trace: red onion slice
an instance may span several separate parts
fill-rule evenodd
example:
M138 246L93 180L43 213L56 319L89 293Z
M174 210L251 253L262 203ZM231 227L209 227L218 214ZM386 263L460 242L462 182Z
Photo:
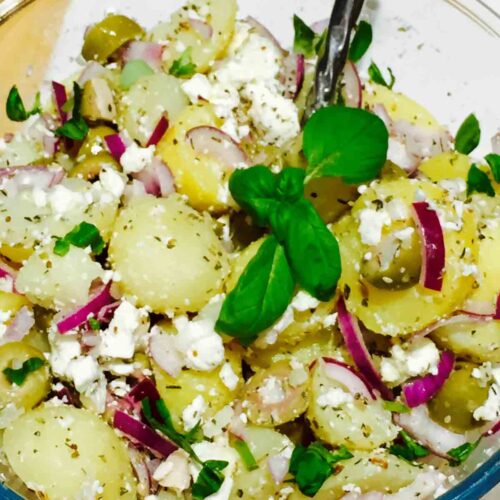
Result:
M262 24L253 17L249 16L243 20L252 26L252 27L258 35L271 41L275 47L279 50L280 53L284 56L286 55L286 51L282 47L279 42L271 32Z
M85 305L73 311L61 320L57 322L57 328L59 333L63 334L73 329L78 327L87 322L90 316L96 316L104 306L113 302L114 300L110 293L111 282L101 287L90 299Z
M426 403L436 395L448 378L454 367L454 355L448 351L443 351L438 364L438 374L428 374L413 381L403 386L403 392L406 402L411 409Z
M495 320L500 320L500 294L499 294L496 301L496 307L494 317Z
M290 463L290 459L282 455L276 455L268 458L268 464L269 470L274 481L276 485L281 484L284 480L288 472Z
M174 444L166 439L150 427L136 419L121 411L116 411L114 415L113 426L137 442L164 458L168 457L172 453L179 448Z
M188 140L192 147L198 154L207 155L219 161L229 168L235 168L239 166L248 164L248 159L238 143L227 134L221 130L210 126L200 126L189 130L186 135L186 139Z
M211 25L199 19L189 18L188 21L192 29L198 33L203 39L208 41L212 38L213 34L213 29Z
M362 84L355 64L350 61L348 61L344 67L342 83L346 101L347 107L362 108Z
M442 290L444 270L445 270L445 248L443 231L436 211L430 208L429 204L423 201L413 203L414 218L420 235L422 252L422 267L420 279L420 284L424 287L431 290L438 291Z
M156 332L152 334L149 343L149 351L151 356L160 367L161 368L172 377L175 378L180 374L183 364L182 360L174 344L174 342L171 336L166 334Z
M115 311L119 306L121 302L120 301L116 301L102 307L96 315L96 319L102 324L108 324L112 320Z
M52 89L53 93L54 101L56 105L61 122L64 123L66 122L68 117L67 112L64 111L63 108L67 101L67 96L65 86L55 81L52 81Z
M500 431L500 420L499 420L489 429L482 434L482 437L486 437L494 435L499 431Z
M443 326L454 324L466 323L475 322L480 323L487 322L492 320L492 315L480 315L463 311L458 311L458 314L456 314L447 318L439 320L435 322L421 330L414 333L413 336L426 336L439 328Z
M12 322L7 326L6 330L0 340L0 345L6 344L12 342L21 341L29 332L35 322L33 313L24 305L17 313Z
M360 395L369 400L373 400L377 398L375 396L366 380L350 366L331 358L324 358L323 359L325 373L332 379L337 381L346 387L352 396Z
M384 399L389 400L395 399L393 393L383 382L381 377L377 369L365 344L363 336L356 318L348 312L343 298L341 297L337 303L338 320L341 333L342 333L346 346L350 353L355 364L361 373L366 379L372 388L379 392Z
M127 45L122 54L123 62L127 62L135 60L142 60L157 71L161 69L164 46L160 43L140 41L132 41Z
M462 445L468 441L463 435L452 432L436 423L430 418L427 407L424 404L415 408L409 413L395 414L393 417L397 424L407 431L412 437L432 451L435 454L444 458L448 458L447 452L452 449Z
M147 397L153 402L160 399L160 395L155 385L151 379L145 377L132 388L128 395L128 397L136 403L140 402Z
M303 86L305 75L305 60L304 55L300 54L296 56L296 85L295 98L297 98Z
M152 145L156 146L160 141L163 136L167 130L169 125L168 119L163 115L162 115L151 135L147 142L146 147L148 147Z
M18 271L5 262L4 260L0 259L0 278L4 278L9 277L15 280L17 276Z
M112 134L104 137L104 140L109 151L115 160L119 162L122 156L125 152L127 147L121 136L117 133L118 134Z
M144 186L146 193L159 197L160 196L165 197L175 192L175 183L173 175L167 165L158 157L154 157L152 163L139 172L133 174L133 177L141 182Z

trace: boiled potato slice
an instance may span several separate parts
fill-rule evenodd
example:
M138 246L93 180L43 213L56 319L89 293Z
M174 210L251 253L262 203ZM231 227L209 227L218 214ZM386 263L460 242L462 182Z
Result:
M359 488L362 493L376 492L387 493L394 493L412 483L421 469L382 450L378 450L371 452L355 452L353 458L341 462L342 467L339 472L329 477L313 498L317 500L333 500L342 498L346 493L348 485L354 488ZM307 499L299 491L290 496L289 500Z
M188 106L172 125L158 145L158 151L163 160L169 167L174 175L177 191L187 196L191 205L198 210L224 211L232 203L227 188L227 178L231 170L212 155L197 153L190 143L186 136L190 129L201 126L211 126L219 129L223 122L215 114L213 108L210 104Z
M45 405L23 415L6 429L4 437L4 451L13 470L29 487L44 493L50 499L92 498L92 485L97 480L103 490L101 498L105 500L128 499L136 499L136 483L125 446L110 427L96 415L88 411L64 405L60 406Z
M395 121L401 120L406 121L419 126L436 128L440 127L439 122L422 106L403 94L391 90L379 84L371 83L363 90L363 106L373 110L374 104L380 104L384 105L391 119Z
M367 400L362 397L351 397L349 402L339 402L338 406L325 405L325 395L331 391L343 390L344 394L348 390L336 380L328 376L325 367L324 360L319 360L313 369L310 403L307 413L308 419L311 423L312 430L317 437L334 446L344 445L351 449L371 450L391 441L396 437L398 430L392 423L392 417L390 412L384 409L381 400Z
M7 245L0 245L0 254L4 256L13 262L20 264L24 262L33 252L33 248L26 248L20 245L15 245L11 246Z
M210 372L203 372L190 369L182 370L176 378L170 376L155 363L153 363L153 370L158 390L171 413L175 424L179 430L183 430L182 415L184 409L193 402L196 397L202 395L205 401L207 408L203 415L204 420L211 418L225 406L232 403L236 395L238 388L231 390L224 384L220 375L221 366ZM225 357L236 375L241 376L241 357L238 351L226 347Z
M242 405L250 421L255 424L266 426L277 426L294 420L304 413L308 404L309 382L308 369L300 366L296 368L289 361L285 360L276 363L267 369L260 370L247 381L241 395Z
M397 179L378 183L364 193L354 204L352 215L344 217L332 228L339 241L343 272L338 286L344 293L349 310L359 318L367 328L374 332L392 336L403 335L416 331L453 312L462 304L474 285L474 277L466 271L467 267L475 264L478 248L475 215L469 210L465 210L461 218L447 198L446 192L432 183L407 179ZM364 258L370 247L362 243L359 231L359 212L367 207L377 207L382 203L384 211L388 201L399 200L409 210L418 190L424 193L426 197L439 207L449 222L461 224L461 228L443 227L446 257L443 287L439 293L426 289L419 284L403 290L386 290L375 287L365 280L361 280L359 271Z
M455 179L459 178L460 179L467 180L467 175L471 165L469 158L465 155L455 152L445 152L430 159L422 163L419 167L419 172L423 174L429 179L435 182L439 182L444 180Z
M196 67L196 72L205 72L210 68L214 60L222 56L233 35L235 25L237 6L237 0L195 0L188 3L172 15L169 22L159 24L152 31L151 37L154 41L167 42L163 55L164 69L169 70L174 60L178 59L187 47L191 48L192 60ZM199 21L208 24L213 32L208 40L190 21L191 11Z
M23 293L34 303L49 309L73 308L78 305L83 305L88 301L90 288L93 281L103 276L103 271L100 265L92 260L89 254L83 249L71 246L69 251L64 257L54 254L53 245L49 245L31 256L20 270L16 282L16 286L19 292Z
M30 164L41 158L43 158L44 154L43 146L41 141L37 141L23 134L17 134L11 142L9 142L8 147L1 148L0 153L0 168L7 167Z
M127 91L122 93L118 102L118 124L121 129L125 129L132 138L145 145L162 115L166 115L171 124L189 103L188 99L181 88L181 81L172 76L160 73L142 77Z
M488 322L466 322L458 324L451 324L440 327L431 334L432 338L440 347L451 350L458 356L480 363L488 361L497 363L500 362L500 322L493 320Z
M9 381L2 371L7 368L16 368L24 362L32 358L38 358L45 360L42 352L28 344L23 342L13 342L0 346L0 407L4 407L12 402L17 408L31 409L44 399L50 389L50 374L47 364L28 374L23 384L20 386Z
M10 317L13 318L18 311L24 306L29 305L29 301L23 296L16 293L12 293L3 291L0 291L0 311L6 312L10 312Z
M178 194L163 199L147 196L132 200L130 204L122 210L118 218L109 249L109 255L115 269L121 278L118 284L124 293L137 298L138 305L151 307L153 311L159 313L172 312L178 313L199 311L215 295L221 291L228 266L227 258L224 248L214 232L210 221L188 206Z

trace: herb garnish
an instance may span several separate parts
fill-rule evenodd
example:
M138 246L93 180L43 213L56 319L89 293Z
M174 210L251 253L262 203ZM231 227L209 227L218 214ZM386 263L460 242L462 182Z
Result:
M23 362L22 366L18 369L8 368L4 368L3 373L10 383L20 386L24 383L26 378L30 373L34 372L43 366L45 362L42 358L34 357Z
M481 137L481 131L479 123L475 115L471 113L462 123L457 132L455 140L455 150L460 153L467 155L471 153L479 144Z
M96 319L92 317L91 316L88 320L88 323L90 327L93 331L99 331L101 328L101 323Z
M396 413L408 413L411 411L409 407L402 403L398 401L385 401L387 400L383 401L383 407L387 410Z
M73 104L72 117L62 125L55 130L55 135L61 136L78 141L82 141L87 135L89 130L89 126L81 114L82 89L75 81L73 84Z
M450 464L453 466L457 466L462 464L468 458L478 445L481 439L471 443L467 442L460 446L452 449L446 453L451 457Z
M372 61L368 69L368 73L370 78L373 82L384 86L392 90L396 80L391 68L389 66L387 69L389 73L390 78L389 82L387 82L380 69L376 64Z
M236 436L231 435L230 442L240 456L247 470L250 471L257 469L258 465L254 456L247 443L242 439Z
M344 445L337 450L332 452L328 450L320 443L313 443L307 448L301 445L297 446L294 450L290 461L289 472L293 475L298 486L301 492L310 497L314 496L326 480L333 472L333 467L337 462L354 457Z
M187 47L177 60L175 60L172 64L169 71L170 74L177 77L191 77L196 71L196 66L192 60L192 47Z
M54 252L56 255L63 256L68 253L71 245L81 248L85 248L89 246L94 254L99 255L103 250L105 246L105 243L99 232L98 228L94 225L86 222L82 222L63 237L56 240L54 247Z
M197 500L202 500L218 491L224 481L224 476L221 471L225 469L230 464L226 461L216 460L207 460L204 464L197 478L192 487L192 497Z
M27 111L16 85L14 85L9 92L6 103L6 113L9 119L13 121L20 122L27 120L31 116L41 112L40 92L36 93L34 104L31 110Z
M500 184L500 155L498 154L492 153L485 156L486 163L487 162L490 167L493 176L495 181Z
M298 54L302 54L307 57L314 55L315 51L315 44L317 36L315 32L298 16L294 15L293 19L294 31L294 52Z
M367 51L372 42L373 38L373 32L371 24L363 20L359 22L356 28L356 31L351 43L349 51L349 58L352 62L356 62L360 60L364 55Z
M486 173L481 170L474 164L470 167L467 178L467 197L474 192L484 193L491 197L495 197L495 192L493 187L491 181Z
M389 449L390 453L411 462L419 458L425 457L429 455L429 451L425 447L421 445L410 437L410 435L405 431L403 430L399 432L400 443L395 443L391 445Z

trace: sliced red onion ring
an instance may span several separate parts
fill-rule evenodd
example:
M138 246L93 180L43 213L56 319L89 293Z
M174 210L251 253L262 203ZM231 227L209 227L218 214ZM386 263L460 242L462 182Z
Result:
M414 218L421 238L422 258L422 267L420 279L421 285L428 289L436 291L441 291L443 283L443 277L445 269L445 248L443 231L436 211L432 209L428 203L423 201L413 203Z
M145 377L132 388L128 395L128 397L134 401L135 403L140 402L147 397L153 402L160 399L160 395L153 381L149 378Z
M268 458L268 464L269 470L274 481L276 485L281 484L284 480L288 472L290 463L290 459L282 455L276 455Z
M342 82L346 100L347 107L362 108L362 84L355 64L348 60L344 68Z
M498 154L500 154L500 132L499 132L494 136L493 136L491 140L492 148L492 152Z
M198 33L203 39L208 41L212 38L213 34L213 29L211 25L199 19L189 18L188 21L192 29Z
M67 101L67 96L65 86L55 81L52 81L52 86L54 101L56 105L61 122L64 123L66 122L68 117L67 113L63 109L63 108Z
M497 298L496 305L496 307L494 317L495 320L500 320L500 293Z
M179 448L174 444L166 439L150 427L136 419L121 411L116 411L114 415L113 426L137 442L164 458L168 457L172 453Z
M372 391L368 383L361 374L356 372L352 367L336 360L324 357L323 360L325 373L332 379L337 381L346 387L352 396L360 395L369 400L376 399L375 395Z
M413 408L426 403L436 395L448 378L454 367L454 355L448 351L442 351L438 366L438 374L428 374L404 385L402 390L407 404L410 408Z
M337 303L338 320L341 333L342 333L346 346L350 353L355 364L361 373L366 379L372 388L379 392L384 399L389 400L395 399L392 391L384 384L378 371L365 344L363 336L356 318L348 312L343 298L341 297Z
M104 137L104 140L109 151L115 160L119 162L122 156L125 152L127 147L121 136L117 133L118 134L112 134Z
M17 276L18 271L5 262L4 260L0 259L0 278L4 278L9 277L15 280Z
M430 417L428 411L427 406L422 405L412 409L410 413L394 414L394 420L416 440L429 449L435 454L444 458L448 458L447 452L452 449L462 445L468 441L463 435L452 432L433 421Z
M147 148L152 145L156 146L160 141L163 136L167 130L169 125L168 119L163 115L162 115L151 135L146 145Z
M86 82L94 78L96 78L104 74L107 70L101 64L95 61L89 61L83 70L78 79L78 83L82 88Z
M110 322L114 315L115 310L118 308L121 302L120 301L116 301L102 307L97 314L96 319L102 324L107 324Z
M110 291L111 283L101 286L97 291L84 306L78 308L65 317L61 320L57 322L57 328L59 333L63 334L73 329L78 327L87 322L90 316L96 316L103 307L108 304L114 302L114 298L111 296Z
M166 164L158 157L154 157L152 163L139 172L134 174L133 177L141 182L144 186L146 193L159 197L160 196L165 197L175 192L175 181L172 173Z
M12 322L7 326L6 330L0 340L0 345L12 342L21 341L29 332L35 322L33 313L27 306L23 306L17 313Z
M161 69L164 46L160 43L140 41L132 41L127 45L122 54L123 61L127 62L135 60L142 60L157 71Z
M210 156L219 161L229 168L236 168L239 166L248 164L248 159L238 143L227 134L221 130L210 126L200 126L189 130L186 135L186 138L197 153Z
M169 335L157 332L152 334L149 343L149 351L151 356L160 367L161 368L172 377L175 378L180 374L183 364L182 360L174 344L173 338Z
M286 52L282 47L279 42L271 32L267 28L254 18L251 16L249 16L243 20L254 28L255 32L262 37L270 40L283 56L286 56Z
M483 437L486 437L494 435L499 431L500 431L500 420L499 420L489 429L482 434Z
M296 55L296 85L295 98L297 98L303 86L305 75L305 58L302 54Z

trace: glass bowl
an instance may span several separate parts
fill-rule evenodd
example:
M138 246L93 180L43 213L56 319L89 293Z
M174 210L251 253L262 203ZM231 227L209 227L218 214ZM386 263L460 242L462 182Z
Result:
M500 0L366 0L363 15L370 18L374 28L375 39L365 64L372 59L383 67L390 66L396 76L396 88L426 106L453 133L466 115L473 111L478 117L483 131L481 144L477 152L481 156L490 150L490 139L500 127L500 65L493 62L500 52ZM101 18L110 11L118 11L135 18L147 28L168 17L184 0L38 0L0 0L0 44L3 59L0 68L0 102L4 102L11 86L16 82L28 103L38 87L53 79L59 80L78 70L80 63L78 56L85 27ZM285 46L289 46L293 36L292 15L296 12L309 23L329 16L332 0L239 0L241 18L251 14L265 24ZM500 481L500 456L498 437L493 436L484 440L464 466L452 470L458 484L440 498L444 500L482 498ZM0 466L0 498L19 499L18 494L29 497L28 490ZM12 124L7 122L2 105L0 112L0 136L12 130ZM500 498L498 489L486 498Z

